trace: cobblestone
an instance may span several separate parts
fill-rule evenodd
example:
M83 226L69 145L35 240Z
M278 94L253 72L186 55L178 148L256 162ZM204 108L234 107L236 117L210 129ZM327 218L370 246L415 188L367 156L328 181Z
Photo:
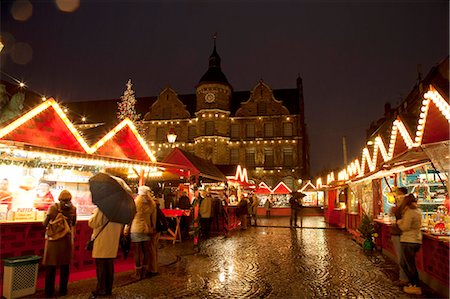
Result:
M358 244L343 230L277 227L250 227L245 231L236 231L227 238L220 236L214 237L202 243L199 251L194 250L191 242L173 245L166 244L161 250L166 261L172 256L172 261L161 267L160 275L140 281L129 280L130 273L117 274L112 298L410 298L391 282L399 276L397 266L389 260L378 254L366 254ZM87 298L91 289L95 287L95 280L89 280L70 284L68 298ZM430 293L423 297L434 298Z

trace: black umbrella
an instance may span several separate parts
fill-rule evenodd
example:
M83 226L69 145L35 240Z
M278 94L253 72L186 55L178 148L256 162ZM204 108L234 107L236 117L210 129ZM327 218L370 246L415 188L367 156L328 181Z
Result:
M89 179L89 184L92 200L111 222L114 222L126 224L131 222L136 212L136 209L131 190L128 186L122 179L103 173L98 173Z

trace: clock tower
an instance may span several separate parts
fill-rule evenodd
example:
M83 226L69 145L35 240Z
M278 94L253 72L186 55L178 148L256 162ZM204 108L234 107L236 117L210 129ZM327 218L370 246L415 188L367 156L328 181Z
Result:
M206 73L201 78L196 88L196 111L199 112L203 110L217 110L230 111L230 103L232 92L232 88L221 69L221 59L216 50L216 37L214 37L214 46L213 51L209 58L209 67Z

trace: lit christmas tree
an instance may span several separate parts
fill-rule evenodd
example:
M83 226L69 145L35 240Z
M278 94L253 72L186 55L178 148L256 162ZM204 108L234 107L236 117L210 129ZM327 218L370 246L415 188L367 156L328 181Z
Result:
M127 87L123 95L120 102L118 102L118 110L117 115L119 120L122 120L128 117L131 121L137 125L137 122L140 117L140 114L137 114L135 109L136 101L132 87L131 79L129 79L126 85Z

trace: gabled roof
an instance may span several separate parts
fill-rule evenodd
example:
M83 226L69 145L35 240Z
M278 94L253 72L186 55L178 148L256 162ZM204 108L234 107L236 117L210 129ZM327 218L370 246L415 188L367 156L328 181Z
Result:
M227 179L213 163L181 149L179 148L175 148L163 159L162 163L167 163L179 165L189 168L190 174L192 176L200 176L218 181L226 181ZM174 169L170 171L174 171L181 176L186 176L186 172L180 173L178 169Z
M300 192L314 192L316 191L316 187L313 185L311 181L308 181L307 184L304 185L300 190Z
M139 134L131 120L126 119L121 122L113 129L106 134L92 146L89 146L70 120L68 118L57 102L51 98L24 114L14 120L0 130L0 139L23 143L36 146L55 149L66 150L83 153L92 154L116 158L123 158L148 162L156 162L156 160L143 139Z
M0 138L6 140L20 142L32 145L79 152L88 152L90 148L86 143L54 99L50 99L33 109L15 119L6 126L0 130Z
M257 194L271 194L272 192L269 186L263 182L260 182L258 186L255 190L254 192Z
M280 182L272 191L273 194L288 194L292 193L292 191L284 182Z
M112 125L117 123L117 110L119 99L108 99L106 100L97 100L74 102L65 102L63 105L68 108L68 116L73 120L76 125L82 124L81 117L86 117L86 123L101 123L105 126L105 130L110 129ZM300 114L299 102L300 104L298 89L294 88L292 89L283 89L273 90L274 97L278 100L282 101L284 106L288 109L291 114ZM149 113L151 107L157 99L157 96L151 96L147 97L140 97L136 98L136 111L143 120L148 111ZM250 96L250 91L238 91L232 93L230 104L231 116L234 116L236 112L240 107L241 103L247 101ZM196 94L185 94L177 96L192 116L196 113ZM102 113L96 113L101 106Z

